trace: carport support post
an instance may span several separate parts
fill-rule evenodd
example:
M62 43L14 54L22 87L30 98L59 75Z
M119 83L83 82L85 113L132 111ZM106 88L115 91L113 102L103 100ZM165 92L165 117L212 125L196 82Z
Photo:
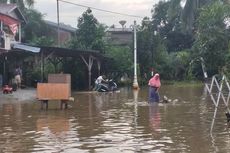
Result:
M91 87L90 89L91 85L91 71L93 63L93 56L90 55L88 60L88 64L87 62L83 56L81 55L82 60L83 60L86 65L88 69L88 88L90 91Z
M21 42L21 23L19 23L18 27L19 25L19 42Z
M100 74L101 64L99 60L97 60L98 73L98 76L100 76Z

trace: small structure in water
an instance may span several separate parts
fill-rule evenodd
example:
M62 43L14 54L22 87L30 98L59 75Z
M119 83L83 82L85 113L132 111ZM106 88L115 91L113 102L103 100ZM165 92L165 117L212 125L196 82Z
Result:
M49 74L48 77L48 83L38 83L37 86L37 97L40 102L41 100L41 109L43 109L43 106L46 105L46 109L48 109L48 101L51 100L58 100L62 103L60 105L62 110L63 106L67 109L69 100L70 101L74 101L74 99L75 98L71 97L71 79L70 74Z

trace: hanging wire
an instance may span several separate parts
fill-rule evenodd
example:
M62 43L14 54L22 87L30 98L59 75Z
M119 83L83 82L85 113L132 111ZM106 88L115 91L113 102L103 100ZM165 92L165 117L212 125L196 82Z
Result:
M84 5L71 2L70 2L63 0L59 0L60 2L67 3L73 5L82 7L87 8L89 8L100 11L114 14L125 16L134 17L139 18L143 18L145 17L134 15L128 14L116 12L102 9L94 7Z

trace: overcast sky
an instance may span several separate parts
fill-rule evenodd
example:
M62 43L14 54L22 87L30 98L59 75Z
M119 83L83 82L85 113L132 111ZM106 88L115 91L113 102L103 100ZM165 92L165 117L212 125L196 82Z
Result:
M151 17L151 8L152 10L154 4L158 3L159 0L62 0L64 1L78 4L93 7L100 9L127 14L144 17L146 16ZM71 25L71 26L76 27L77 25L77 20L82 14L86 9L86 8L66 3L59 1L59 10L60 22ZM109 26L113 25L113 24L118 27L121 27L119 23L120 20L126 20L127 22L126 27L130 26L133 22L135 19L139 24L142 19L137 17L122 16L122 15L115 14L103 12L96 10L92 9L93 13L93 15L97 18L100 23L103 23ZM45 15L45 19L50 21L57 22L57 0L35 0L35 9L39 10L41 13Z

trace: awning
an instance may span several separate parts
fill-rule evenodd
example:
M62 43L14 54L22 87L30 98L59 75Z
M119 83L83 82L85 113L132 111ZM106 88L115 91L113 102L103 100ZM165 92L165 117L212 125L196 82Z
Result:
M13 49L19 49L32 52L35 53L39 53L40 52L40 48L26 45L24 44L17 43L13 43L12 46Z

